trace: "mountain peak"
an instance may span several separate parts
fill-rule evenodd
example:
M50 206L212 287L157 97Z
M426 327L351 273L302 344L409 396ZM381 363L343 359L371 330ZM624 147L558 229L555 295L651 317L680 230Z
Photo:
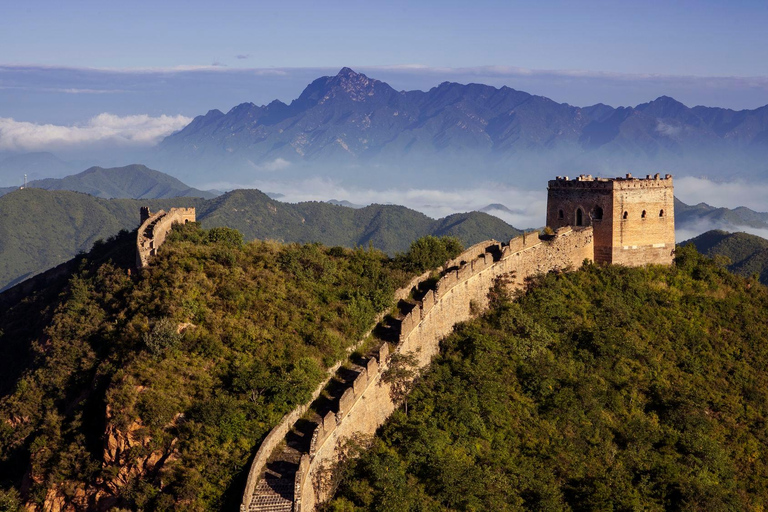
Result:
M356 77L361 75L355 72L355 71L348 67L343 67L336 76L339 77L346 77L351 78Z

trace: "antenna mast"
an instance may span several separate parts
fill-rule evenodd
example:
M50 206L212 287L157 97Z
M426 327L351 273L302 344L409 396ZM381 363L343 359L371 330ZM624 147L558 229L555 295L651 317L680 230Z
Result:
M27 188L27 174L24 174L24 188Z

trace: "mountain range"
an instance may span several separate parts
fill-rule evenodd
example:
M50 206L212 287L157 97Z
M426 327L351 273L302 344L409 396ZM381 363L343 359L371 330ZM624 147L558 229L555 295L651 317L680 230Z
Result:
M701 106L690 108L667 96L633 107L613 107L601 104L581 108L506 87L498 88L480 84L443 83L427 91L397 91L385 83L344 67L336 76L321 77L309 84L299 97L288 104L276 100L266 105L243 103L224 113L215 109L197 117L183 129L161 141L156 157L164 170L184 170L187 181L205 180L210 169L224 169L229 181L326 175L343 182L371 185L400 183L404 185L445 184L455 185L481 179L512 183L541 184L553 174L619 175L625 170L639 172L664 170L679 175L707 173L722 178L758 176L768 170L768 106L743 111Z

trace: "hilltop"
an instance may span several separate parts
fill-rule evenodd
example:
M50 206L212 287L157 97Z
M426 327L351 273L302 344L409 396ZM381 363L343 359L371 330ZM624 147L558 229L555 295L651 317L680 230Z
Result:
M733 233L718 230L714 230L702 234L684 243L694 245L699 252L715 259L734 273L746 277L757 275L761 282L768 285L768 240L751 234L741 232Z
M30 181L27 187L49 190L65 190L85 193L93 196L107 199L114 198L155 199L178 197L199 197L209 199L218 195L211 192L199 190L188 186L172 176L150 169L143 165L135 164L121 167L110 168L92 167L80 173L62 178L47 178ZM18 189L18 187L0 189L0 196Z
M13 509L22 502L44 508L71 506L76 510L139 509L161 510L183 506L196 510L231 509L240 497L246 465L259 442L284 413L307 398L332 364L346 355L346 349L373 325L374 317L392 307L394 290L411 278L409 253L393 261L377 250L263 242L243 243L241 234L228 228L201 229L194 223L176 229L147 270L132 270L136 232L123 232L73 261L71 273L20 298L0 293L0 464L0 503ZM462 247L454 240L433 239L429 247L446 249L450 258Z

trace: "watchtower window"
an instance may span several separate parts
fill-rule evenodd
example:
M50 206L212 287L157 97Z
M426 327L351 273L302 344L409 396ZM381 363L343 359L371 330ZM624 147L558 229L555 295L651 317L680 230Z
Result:
M576 212L576 226L582 226L583 224L583 213L581 208L578 208Z
M564 217L564 212L561 208L558 213L558 217L559 219L563 219Z
M647 211L643 210L641 216L642 218L646 218L646 212Z
M663 217L664 215L664 210L662 210L664 209L660 210L659 215L659 217Z
M600 206L596 206L594 210L594 219L599 220L601 220L603 217L603 210Z
M625 221L628 217L628 213L626 210L623 214L623 218Z

